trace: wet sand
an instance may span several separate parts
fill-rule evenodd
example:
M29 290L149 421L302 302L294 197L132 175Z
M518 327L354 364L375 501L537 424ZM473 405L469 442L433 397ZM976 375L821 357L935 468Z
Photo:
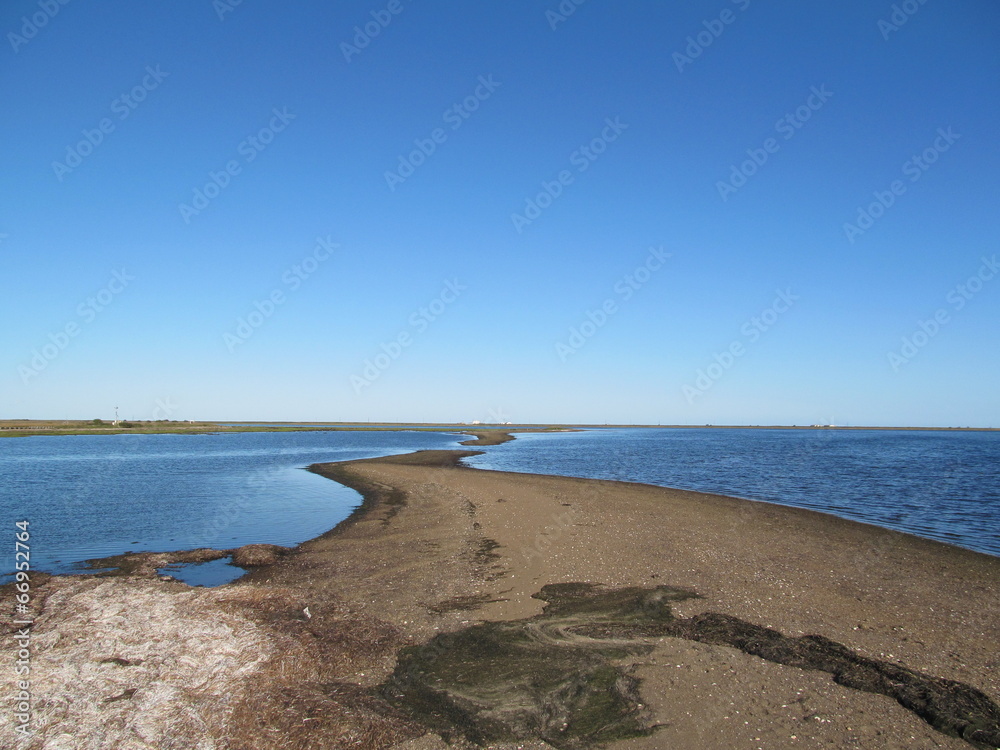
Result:
M232 653L245 638L255 659L214 678L230 692L207 685L183 710L213 712L204 729L205 747L435 747L521 747L714 748L962 748L991 746L1000 691L1000 559L805 510L644 485L477 470L456 463L467 451L430 451L403 456L313 466L311 470L360 490L366 501L348 522L228 586L197 593L190 624L230 622ZM93 654L92 675L109 699L134 688L128 699L105 703L125 731L131 731L127 704L170 678L168 672L128 677L129 647L110 644ZM171 604L191 591L177 582L117 578L82 582L54 578L41 595L72 609L73 595L116 597L138 590ZM959 726L972 742L936 730L920 703L931 688L959 706ZM87 630L45 606L36 629L54 642ZM519 683L556 668L580 668L561 685L534 685L527 695ZM72 726L73 715L50 705L50 738ZM496 646L476 656L476 642L488 637ZM179 646L165 636L160 654ZM229 696L206 703L207 693ZM599 588L558 586L599 583Z

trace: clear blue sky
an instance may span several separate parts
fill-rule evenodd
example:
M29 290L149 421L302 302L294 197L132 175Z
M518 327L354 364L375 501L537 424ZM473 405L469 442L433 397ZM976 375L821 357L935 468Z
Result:
M9 0L0 11L1 178L0 227L0 417L87 418L121 415L129 418L684 423L807 423L1000 426L1000 273L990 264L999 251L1000 8L985 0L900 4L916 12L894 18L891 3L609 2L541 2L193 2Z

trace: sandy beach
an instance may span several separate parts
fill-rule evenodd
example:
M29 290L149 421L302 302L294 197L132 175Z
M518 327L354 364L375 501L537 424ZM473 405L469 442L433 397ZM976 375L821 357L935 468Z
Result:
M237 583L205 591L158 578L151 568L123 577L57 577L37 580L33 685L35 737L21 748L313 748L576 747L655 748L996 748L1000 742L1000 559L806 510L645 485L477 470L459 465L467 451L428 451L409 455L311 467L313 471L359 490L366 500L347 523L289 552L261 547L243 552L259 565ZM7 714L1 744L14 747Z

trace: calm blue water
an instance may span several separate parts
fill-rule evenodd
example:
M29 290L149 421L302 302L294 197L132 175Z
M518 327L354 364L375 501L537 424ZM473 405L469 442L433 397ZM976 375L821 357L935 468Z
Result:
M14 521L30 520L32 568L71 573L82 560L125 552L235 547L250 543L298 544L331 528L348 515L361 498L353 491L301 469L312 463L453 447L465 436L422 432L339 432L200 434L0 438L0 573L14 570ZM626 480L719 493L816 509L1000 556L1000 433L674 429L598 430L574 433L521 434L516 441L486 448L485 455L468 459L469 465L502 470ZM221 560L168 572L194 584L214 585L239 576L243 572Z
M1000 556L1000 433L891 431L667 429L598 430L579 433L523 434L515 441L488 448L485 455L465 460L468 465L491 469L630 481L724 494L823 511Z
M32 569L53 572L72 572L80 561L131 551L169 551L204 547L229 548L251 543L294 545L325 532L345 518L361 500L357 493L301 468L313 463L353 459L457 446L458 437L435 432L330 432L250 433L199 435L38 436L0 439L0 574L14 570L15 521L29 520ZM191 582L220 582L218 574L231 579L244 572L220 561L169 572Z

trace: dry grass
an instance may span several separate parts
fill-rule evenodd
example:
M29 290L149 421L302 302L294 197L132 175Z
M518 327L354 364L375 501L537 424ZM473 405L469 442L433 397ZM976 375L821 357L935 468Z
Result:
M33 628L31 688L35 700L33 721L34 739L21 745L22 750L76 748L119 748L159 750L210 750L220 748L233 710L244 698L246 681L272 656L272 643L258 624L214 603L212 593L160 582L142 580L53 578L48 584L44 607ZM4 661L12 661L11 641L5 639L0 652ZM14 735L10 727L1 730L6 738ZM4 711L3 722L12 718Z
M288 589L236 585L218 589L191 589L181 584L132 577L100 578L52 578L36 587L36 602L43 605L32 632L33 739L18 745L19 750L125 749L130 750L310 750L322 748L388 748L424 732L357 684L338 678L395 652L400 634L382 622L350 616L325 606L328 618L305 617L305 602ZM0 748L14 735L8 711L0 719ZM0 660L14 661L14 640L5 638L0 646Z
M233 564L243 568L271 565L290 552L291 548L268 544L250 544L239 548L233 551Z
M133 578L53 578L37 588L36 602L45 602L33 628L31 688L35 698L32 741L18 744L20 750L70 750L124 748L131 750L246 750L390 747L424 732L357 684L335 678L341 674L353 674L359 664L381 660L398 645L398 633L380 621L333 617L322 624L304 615L305 602L288 589L236 586L217 589L192 589L180 584ZM0 746L14 736L9 711L0 720ZM10 663L15 659L12 638L0 643L0 658Z
M363 672L396 651L400 634L383 622L354 616L338 609L332 601L312 608L317 612L308 618L303 614L307 603L291 590L239 585L220 591L220 602L249 614L268 629L275 647L267 664L253 676L250 687L253 697L241 703L235 710L227 732L227 747L243 750L321 750L347 748L388 748L425 732L358 684L357 671Z

